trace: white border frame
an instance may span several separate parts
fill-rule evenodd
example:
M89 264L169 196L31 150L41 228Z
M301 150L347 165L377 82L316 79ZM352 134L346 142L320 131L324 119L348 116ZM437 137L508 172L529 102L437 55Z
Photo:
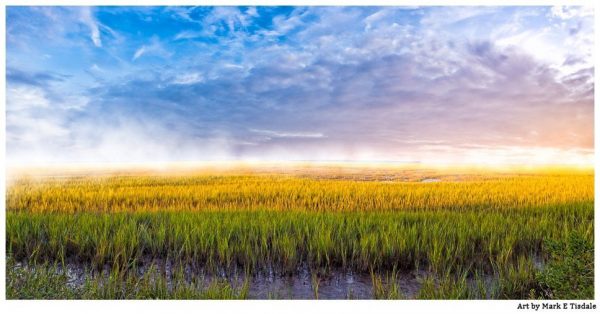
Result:
M89 1L81 0L35 0L31 1L5 0L0 6L0 55L2 66L0 70L0 92L1 102L0 119L1 123L0 134L3 144L0 149L0 158L3 164L1 169L0 194L0 269L0 303L4 313L34 313L39 314L80 312L105 314L109 311L128 313L145 313L191 312L206 311L210 312L269 313L279 314L286 313L303 313L316 311L320 313L411 312L439 312L482 313L534 312L531 310L517 310L519 304L538 304L555 302L520 300L478 300L460 301L438 300L431 301L417 300L384 301L374 300L336 300L330 301L284 300L210 301L206 300L186 301L40 301L5 300L6 262L5 206L6 202L6 114L6 6L65 5L171 5L265 5L269 6L284 5L296 5L339 6L343 5L378 6L420 5L424 6L473 5L525 6L538 5L585 5L597 8L596 2L587 0L559 1L522 0L486 1L439 1L425 0L421 1L375 0L364 1L356 0L304 0L300 1L278 0L207 0L203 1L193 0L147 0L131 2L120 0ZM595 300L600 295L599 252L595 250ZM598 40L599 19L595 17L595 35L594 52L595 64L598 64ZM594 122L600 121L600 112L596 103L600 93L595 88ZM600 147L600 132L595 123L594 134L594 147ZM600 192L595 189L595 208L598 208ZM597 243L600 232L595 220L595 238ZM599 164L599 156L595 152L594 161L595 169ZM600 179L595 176L595 187L600 186ZM587 301L594 304L598 306L596 301ZM579 310L584 313L590 311ZM585 302L575 301L580 304ZM558 301L562 303L570 301Z

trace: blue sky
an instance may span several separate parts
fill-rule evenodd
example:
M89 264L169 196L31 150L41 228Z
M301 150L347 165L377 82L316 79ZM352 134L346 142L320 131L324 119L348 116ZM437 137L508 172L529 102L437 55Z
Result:
M593 154L593 17L591 9L577 7L139 7L7 7L7 159L15 162L121 162L244 159L273 160L386 160L434 162L590 162Z

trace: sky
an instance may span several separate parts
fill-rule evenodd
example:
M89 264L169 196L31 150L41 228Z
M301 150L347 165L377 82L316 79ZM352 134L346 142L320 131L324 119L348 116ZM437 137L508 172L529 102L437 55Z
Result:
M452 7L7 7L6 34L6 135L7 161L16 163L135 162L235 160L283 161L296 160L423 162L428 163L553 163L578 164L593 163L594 43L592 8L577 7Z

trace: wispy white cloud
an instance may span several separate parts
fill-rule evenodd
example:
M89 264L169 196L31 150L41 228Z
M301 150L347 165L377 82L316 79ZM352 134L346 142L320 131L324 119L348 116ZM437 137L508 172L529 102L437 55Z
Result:
M451 7L436 7L426 13L421 20L421 23L426 26L429 30L434 31L435 29L442 28L446 26L462 22L482 16L493 14L499 14L501 9L500 7L477 6L455 6Z
M552 15L561 19L566 20L577 17L578 18L584 17L593 16L594 11L593 7L581 6L552 6L551 11Z
M143 45L135 51L134 55L132 57L132 61L134 61L140 57L145 53L147 48L145 47L147 46Z
M199 31L191 30L184 30L186 31L182 31L175 35L174 40L192 39L201 37L206 34L204 33Z
M166 58L171 57L172 53L166 49L157 36L153 36L150 40L150 44L143 45L137 49L133 55L131 61L135 61L144 55L152 55L161 57Z
M80 10L80 18L81 22L85 24L89 27L90 31L90 38L96 47L102 47L102 43L98 23L95 19L92 14L92 9L89 7L82 7Z
M317 132L286 132L270 130L260 129L250 129L250 131L261 135L264 135L270 138L298 138L311 139L322 138L327 137L323 133Z
M11 105L7 109L10 111L15 111L31 109L38 108L47 108L51 105L51 101L47 99L42 89L37 87L29 86L11 86L7 88L7 102Z
M194 73L190 73L180 74L175 77L173 81L174 84L184 85L195 84L204 81L204 77L201 73L193 72Z

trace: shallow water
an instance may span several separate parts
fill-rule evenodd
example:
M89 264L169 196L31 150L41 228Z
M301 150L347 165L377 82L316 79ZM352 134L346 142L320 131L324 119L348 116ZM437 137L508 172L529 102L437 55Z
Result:
M308 269L296 275L292 276L253 276L249 282L249 297L253 299L268 299L272 298L281 299L313 299L316 297L314 288L318 288L318 299L373 299L372 279L370 275L360 274L349 271L332 271L327 276L313 279ZM416 296L420 286L416 277L410 274L406 274L398 278L403 295L409 298Z
M205 286L216 280L229 282L233 288L240 288L246 283L248 299L374 299L373 278L370 274L358 273L349 270L337 269L330 269L324 274L313 273L306 265L300 267L291 275L283 275L271 269L257 272L251 275L246 275L244 271L235 268L226 270L208 271L198 266L184 265L183 270L183 278L187 283L198 282ZM400 289L400 298L413 299L417 297L422 285L422 279L435 276L427 271L397 273L392 278L389 273L379 273L375 275L382 280L384 286L390 286L389 280L394 280L394 285ZM167 260L146 260L135 268L135 275L141 277L146 275L152 270L150 278L154 276L164 276L169 290L174 286L174 276L180 269ZM92 274L83 265L76 263L67 263L65 267L57 266L57 273L64 273L67 277L67 285L73 288L83 287ZM484 284L488 298L493 295L493 288L497 280L494 276L484 275L481 279ZM93 275L108 278L111 269L106 265L101 272ZM467 283L471 289L479 289L474 278L468 278ZM538 256L534 266L539 269L543 263ZM16 263L15 267L24 268L29 268L28 264Z
M186 282L190 282L194 279L199 279L207 284L215 280L226 280L234 287L239 288L246 282L248 283L248 299L374 299L372 278L370 274L364 274L346 270L331 270L325 275L313 275L308 267L300 267L294 275L282 275L272 271L260 272L249 276L235 270L228 272L221 270L216 274L208 273L203 270L193 271L190 266L184 268ZM413 272L396 274L396 283L399 287L404 298L415 298L421 286L418 278L425 276L425 272L418 274ZM64 268L67 279L67 283L70 287L74 288L83 286L88 278L90 273L84 269L81 265L70 263ZM162 264L144 264L138 267L136 272L138 276L145 276L151 265L162 274L166 275L168 287L172 286L174 268L171 263L167 261ZM106 266L101 275L107 277L111 270ZM386 274L381 274L386 285ZM59 272L63 271L62 267L58 267ZM22 264L17 267L27 267Z

